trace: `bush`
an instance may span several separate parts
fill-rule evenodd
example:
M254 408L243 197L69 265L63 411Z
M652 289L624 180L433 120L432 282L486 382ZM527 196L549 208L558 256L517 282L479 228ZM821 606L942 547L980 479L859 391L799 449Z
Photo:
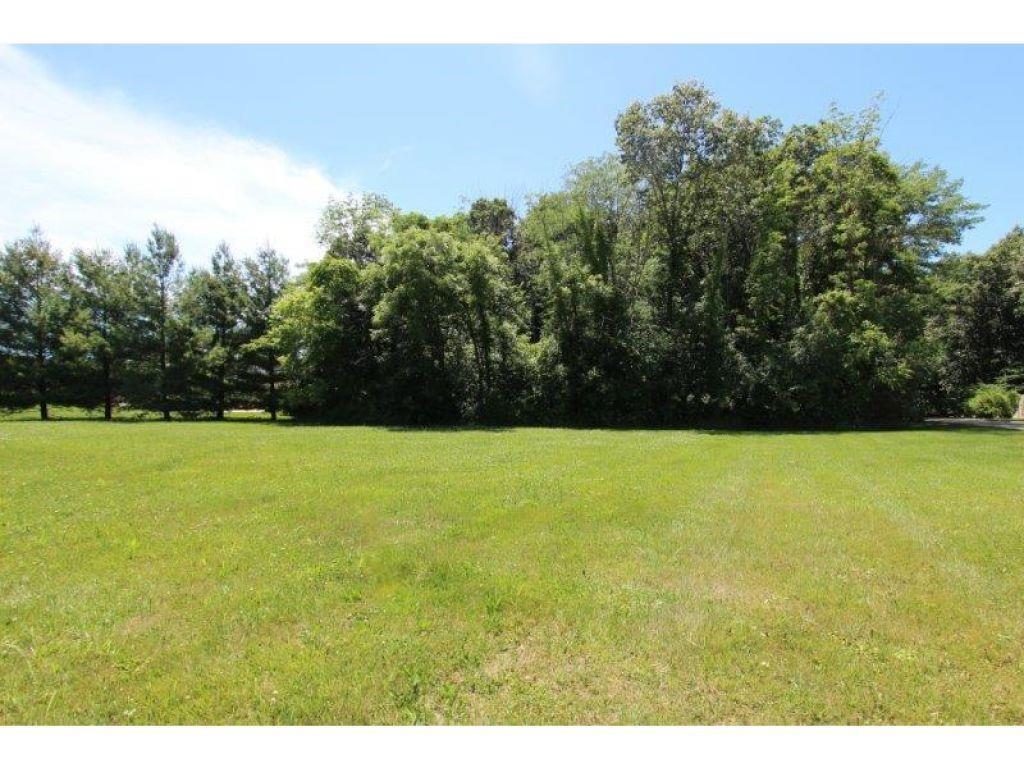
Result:
M997 384L982 384L977 387L966 403L967 411L973 416L982 418L1003 419L1011 418L1015 413L1018 402L1018 394L1012 390Z

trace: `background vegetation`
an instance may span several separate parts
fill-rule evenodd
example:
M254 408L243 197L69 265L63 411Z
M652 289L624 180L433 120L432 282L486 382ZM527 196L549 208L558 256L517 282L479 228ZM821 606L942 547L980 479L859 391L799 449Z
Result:
M157 226L144 247L129 246L123 254L77 251L65 262L37 231L7 246L0 263L0 405L14 408L36 403L43 418L54 403L112 410L118 405L192 416L238 408L282 409L299 418L360 423L514 423L648 425L736 422L770 424L884 423L962 411L978 384L997 385L1013 393L1024 385L1024 233L1018 227L986 254L959 256L951 250L979 213L941 169L894 163L881 146L877 108L853 116L832 112L816 124L784 128L773 118L744 116L722 107L701 85L687 82L660 97L631 105L616 119L617 154L587 160L569 171L563 189L535 197L520 217L503 199L478 199L465 212L434 218L403 211L376 195L330 203L318 231L326 255L289 282L284 260L269 247L240 262L222 245L207 267L184 274L175 237Z

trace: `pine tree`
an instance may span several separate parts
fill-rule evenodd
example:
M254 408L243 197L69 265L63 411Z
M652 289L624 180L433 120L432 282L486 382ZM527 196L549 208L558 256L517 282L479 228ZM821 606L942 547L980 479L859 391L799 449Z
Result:
M284 289L288 275L288 261L268 246L260 249L254 257L245 260L244 267L247 299L244 311L244 335L246 343L242 351L248 366L245 375L244 387L255 402L269 412L272 420L276 420L279 409L279 379L278 362L279 350L274 338L269 333L272 308Z
M68 271L60 256L43 237L42 232L36 227L27 237L7 245L0 259L0 369L3 405L7 407L21 407L33 402L37 404L41 420L47 420L61 381L61 335L68 310Z

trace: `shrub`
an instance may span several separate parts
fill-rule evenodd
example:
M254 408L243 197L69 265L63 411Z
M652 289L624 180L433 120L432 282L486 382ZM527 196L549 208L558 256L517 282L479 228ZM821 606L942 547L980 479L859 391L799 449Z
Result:
M973 416L982 418L1005 419L1011 418L1016 410L1018 401L1018 394L1012 390L998 384L982 384L977 387L966 403L967 411Z

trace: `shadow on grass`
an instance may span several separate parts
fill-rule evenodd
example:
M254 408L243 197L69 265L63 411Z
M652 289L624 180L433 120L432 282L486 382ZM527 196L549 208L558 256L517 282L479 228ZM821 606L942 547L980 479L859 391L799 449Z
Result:
M958 425L919 423L910 423L900 425L823 427L738 427L716 428L695 427L691 429L702 434L715 435L750 435L773 436L791 436L796 435L821 436L857 434L877 434L914 432L927 433L951 433L974 432L988 434L1010 435L1019 430L1002 427L977 425Z
M516 427L511 425L469 424L401 424L374 422L350 422L280 417L275 421L264 415L228 415L220 420L211 415L192 417L182 417L176 414L169 420L162 419L159 413L123 414L116 413L111 420L104 419L101 413L91 413L85 410L76 412L52 413L46 421L42 420L36 411L0 412L0 424L19 423L51 424L56 423L86 423L120 425L152 425L156 424L181 425L216 424L235 426L290 427L360 427L377 428L395 432L506 432Z
M218 424L235 426L290 427L360 427L377 428L396 433L471 433L475 432L502 433L518 429L539 428L568 431L641 432L691 431L713 436L742 435L777 436L812 435L826 436L857 433L924 432L959 432L968 431L1006 435L1021 431L1022 427L1006 426L1012 422L986 423L975 420L935 420L885 425L851 425L827 427L797 426L763 426L759 425L700 423L669 425L634 425L579 424L557 425L538 423L504 424L404 424L369 422L344 422L283 417L273 421L266 414L229 415L220 421L211 415L188 418L176 416L166 423L157 413L141 412L116 414L112 420L103 420L102 414L81 410L53 413L47 423L72 422L104 423L120 425L155 424ZM0 423L43 423L35 410L0 413Z

